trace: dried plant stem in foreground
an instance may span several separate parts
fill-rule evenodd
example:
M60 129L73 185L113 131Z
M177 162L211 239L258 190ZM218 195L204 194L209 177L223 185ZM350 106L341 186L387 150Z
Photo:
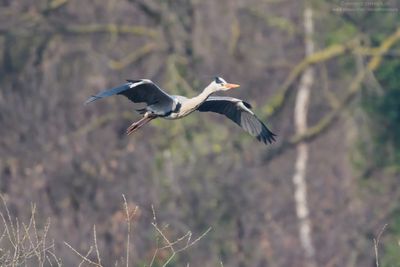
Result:
M128 230L127 236L126 253L126 267L129 267L129 258L130 244L131 226L131 222L136 214L137 210L138 210L138 206L136 206L134 210L130 214L127 202L124 194L122 195L124 202L124 206L126 215L126 219Z
M175 241L170 241L170 240L165 234L162 229L158 227L157 221L153 205L152 207L153 215L153 220L152 224L158 233L162 238L166 244L165 246L161 247L157 247L151 261L150 266L151 267L157 254L160 250L167 249L171 250L171 255L163 265L163 267L167 266L172 259L179 253L186 250L194 245L204 237L212 228L210 227L197 238L195 240L191 241L192 236L192 232L190 231L189 231L181 237L176 239ZM176 247L181 244L185 244L182 247L178 248Z
M0 266L6 267L9 266L43 266L47 265L54 266L61 266L61 260L56 257L54 251L54 242L50 243L46 242L51 220L48 220L43 229L38 229L35 216L36 212L35 204L31 206L31 215L28 224L22 223L17 218L13 219L7 205L6 198L0 195L1 202L3 207L0 211L1 224L0 229Z
M165 231L167 227L160 228L157 223L156 214L152 205L153 217L153 221L151 224L154 228L157 235L156 244L156 248L148 266L153 267L159 252L166 249L171 252L167 260L163 263L163 267L167 266L175 256L181 252L186 250L193 246L203 238L212 228L210 227L197 238L192 241L192 233L190 230L182 236L174 240L169 239ZM68 243L64 242L66 246L70 248L81 260L80 266L85 263L98 267L103 267L97 242L96 226L93 226L93 244L85 255L79 252ZM125 195L122 195L127 227L126 244L126 253L125 266L129 267L130 262L132 265L132 261L130 258L131 242L130 242L132 231L132 225L135 217L138 210L138 206L130 210ZM96 262L88 258L94 252L96 255Z
M376 267L379 267L379 257L378 248L380 241L382 235L388 225L389 224L385 224L379 232L377 237L373 239L374 245L375 259Z

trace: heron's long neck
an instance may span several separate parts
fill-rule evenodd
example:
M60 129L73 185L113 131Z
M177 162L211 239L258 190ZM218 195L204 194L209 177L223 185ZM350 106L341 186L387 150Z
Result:
M190 99L194 104L198 106L199 105L205 101L212 93L214 93L213 89L209 86L205 88L202 93L201 93L197 96Z
M201 92L198 96L188 99L187 101L183 102L180 111L180 117L186 116L198 108L214 91L210 86L209 86L205 88L202 93Z

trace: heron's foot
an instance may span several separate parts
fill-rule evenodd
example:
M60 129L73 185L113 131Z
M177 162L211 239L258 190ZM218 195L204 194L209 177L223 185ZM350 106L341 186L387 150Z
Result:
M156 117L154 116L144 116L143 118L138 121L133 123L127 128L126 133L128 135L132 134L133 133Z
M139 123L137 122L132 123L127 129L126 132L127 135L133 134L131 133L135 132L138 128L139 130Z

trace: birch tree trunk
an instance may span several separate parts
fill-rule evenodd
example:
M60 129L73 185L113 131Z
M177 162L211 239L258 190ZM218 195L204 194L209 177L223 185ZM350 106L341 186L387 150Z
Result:
M306 266L312 267L316 266L315 259L315 249L312 242L311 231L311 224L309 216L309 211L307 203L307 190L306 175L309 150L306 142L300 142L297 146L297 157L295 165L295 170L293 178L294 188L294 197L296 209L296 212L299 224L299 236L302 248L304 251L307 259ZM306 132L307 128L307 116L309 104L310 91L314 80L314 69L310 65L304 72L301 78L295 104L294 115L295 126L297 134L302 134ZM305 44L305 53L307 57L314 52L314 44L312 39L313 31L313 24L312 11L311 7L306 7L304 11Z

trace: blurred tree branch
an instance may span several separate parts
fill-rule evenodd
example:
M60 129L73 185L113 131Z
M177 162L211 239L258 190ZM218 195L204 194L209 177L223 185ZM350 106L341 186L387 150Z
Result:
M267 26L275 28L285 32L291 36L293 36L295 32L296 28L296 26L293 22L289 20L284 17L278 16L273 16L269 15L262 11L262 9L252 6L254 7L247 7L246 9L249 13L250 15L254 16L254 17L262 20Z
M289 74L284 82L280 88L278 88L278 92L273 96L271 101L264 107L263 112L268 119L278 113L284 105L287 99L293 88L292 87L293 83L297 80L301 73L310 65L320 63L342 55L348 52L361 55L377 57L381 58L383 56L400 56L399 51L393 51L383 50L379 48L362 47L358 45L358 40L352 40L347 43L343 44L336 44L329 47L320 51L316 52L302 60L299 64L297 64Z
M328 60L341 55L345 53L347 49L353 46L354 40L346 44L341 44L333 45L327 48L320 51L314 53L304 59L298 64L293 68L280 88L278 88L278 92L266 106L264 109L264 112L267 117L271 117L277 113L283 106L286 100L292 89L292 85L300 75L309 65L314 64Z
M116 118L132 119L132 113L126 111L126 112L119 113L115 112L106 114L101 116L99 116L92 120L91 122L84 126L78 129L72 133L72 136L81 136L86 134L100 127L109 121L113 120Z
M150 18L151 18L157 22L155 23L160 23L160 22L162 18L162 13L159 7L155 4L150 1L128 0L130 2L137 6L140 10Z
M336 107L337 109L340 104L340 102L339 100L334 93L332 93L330 89L328 75L328 71L325 63L322 63L321 66L321 70L320 68L321 73L322 87L324 94L325 98L327 99L329 104L331 108L335 109Z
M170 89L171 90L176 90L177 87L181 88L187 93L193 92L193 88L191 86L181 74L179 70L179 65L187 65L187 62L185 58L177 55L175 54L171 54L167 59L166 74L167 72L168 81L166 85L166 87Z
M42 11L45 15L46 14L52 11L56 10L60 8L66 4L67 4L69 0L51 0L53 1L49 1L48 6Z
M155 43L149 43L136 50L126 56L120 60L109 60L108 65L111 69L115 70L119 70L124 68L132 64L154 51L157 47Z
M231 28L231 36L229 44L229 52L231 55L235 54L240 36L241 34L240 24L238 18L234 17L233 20L233 22Z
M99 33L122 34L131 34L135 35L146 36L155 38L159 34L156 30L146 27L141 26L121 25L113 24L99 24L77 25L68 25L62 28L63 31L67 33L80 34Z
M367 74L376 70L380 65L382 61L382 55L386 53L394 44L400 40L400 28L395 33L384 40L376 50L376 55L371 58L365 69L357 74L349 86L349 89L346 95L334 109L313 126L308 128L304 134L298 135L294 135L271 150L264 156L264 161L269 161L285 152L287 149L292 148L297 144L303 141L311 141L327 131L336 121L340 113L350 104L354 97L360 90L362 83ZM295 73L298 71L294 71L291 73ZM297 66L300 68L301 64ZM302 62L308 62L306 60Z

